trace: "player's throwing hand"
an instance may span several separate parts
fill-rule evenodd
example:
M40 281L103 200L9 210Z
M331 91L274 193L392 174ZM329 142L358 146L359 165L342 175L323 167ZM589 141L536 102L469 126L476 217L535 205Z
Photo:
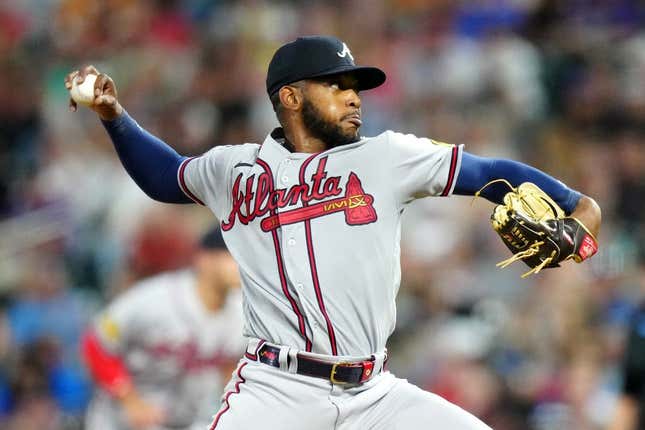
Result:
M119 116L123 110L122 106L118 102L116 85L112 79L107 75L99 72L93 65L89 65L80 70L76 70L68 74L65 78L65 86L69 92L72 88L73 84L81 85L87 76L93 74L97 76L94 85L94 97L92 103L87 106L93 110L104 120L111 120ZM69 105L71 111L77 111L77 103L70 97Z

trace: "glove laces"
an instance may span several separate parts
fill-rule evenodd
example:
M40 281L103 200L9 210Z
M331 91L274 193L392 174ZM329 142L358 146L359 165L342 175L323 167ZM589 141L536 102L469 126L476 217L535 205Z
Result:
M496 267L505 268L511 264L517 261L523 260L524 258L528 258L540 252L540 246L544 244L544 241L539 241L533 243L528 249L524 250L513 255L511 257L496 264ZM538 265L532 268L528 271L520 276L521 278L525 278L532 274L536 274L540 272L543 268L553 261L556 253L554 250L551 255L545 259Z

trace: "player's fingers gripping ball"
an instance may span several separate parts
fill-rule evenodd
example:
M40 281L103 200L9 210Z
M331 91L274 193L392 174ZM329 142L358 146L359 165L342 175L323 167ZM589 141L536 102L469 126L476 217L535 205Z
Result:
M572 217L566 217L564 211L545 193L535 184L527 182L515 188L508 184L512 191L505 195L504 203L495 207L491 216L491 225L514 255L498 264L499 267L505 267L516 261L521 260L531 268L523 277L536 273L544 268L559 267L560 262L571 259L579 263L595 254L598 248L597 240L580 221Z
M74 77L71 82L70 95L73 100L78 104L90 106L94 103L95 93L95 83L98 75L90 73L86 75L83 81L79 84L77 80L78 76Z

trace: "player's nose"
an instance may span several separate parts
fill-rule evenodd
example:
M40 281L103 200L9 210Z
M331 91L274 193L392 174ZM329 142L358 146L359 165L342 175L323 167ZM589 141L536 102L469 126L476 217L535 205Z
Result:
M347 96L346 103L348 107L359 108L361 107L361 101L360 96L359 96L357 91L353 89L348 89L346 90Z

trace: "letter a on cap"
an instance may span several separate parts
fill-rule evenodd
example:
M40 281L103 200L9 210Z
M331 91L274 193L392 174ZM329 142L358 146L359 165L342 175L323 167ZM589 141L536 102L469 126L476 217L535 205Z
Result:
M354 62L354 59L351 53L351 52L347 46L346 43L343 43L343 48L342 52L337 52L337 55L342 58L344 58L348 55L352 62Z

